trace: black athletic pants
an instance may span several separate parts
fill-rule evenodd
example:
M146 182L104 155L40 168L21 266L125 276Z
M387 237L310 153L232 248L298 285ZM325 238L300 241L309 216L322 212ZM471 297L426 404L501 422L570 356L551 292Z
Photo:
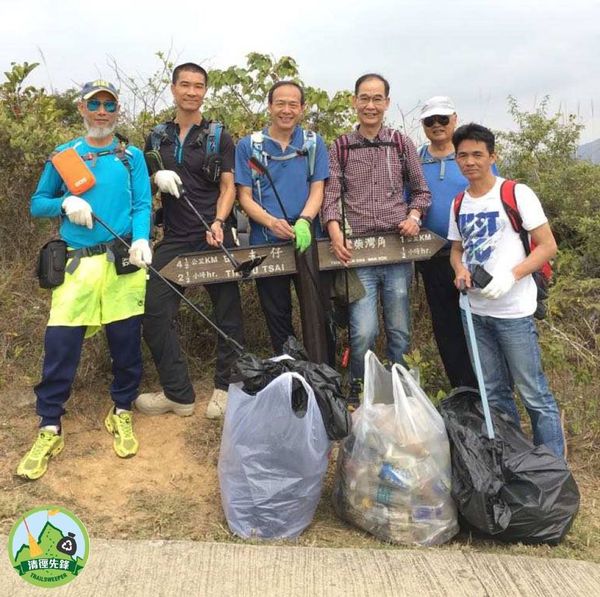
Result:
M462 324L459 305L459 293L454 284L454 271L450 264L449 255L445 253L417 263L417 269L421 274L424 284L428 304L430 309L435 340L448 378L452 387L467 386L477 388L476 378L471 363Z
M259 298L269 332L275 356L282 354L283 345L290 335L296 336L292 322L292 308L291 285L293 279L295 283L295 276L287 275L257 278L256 285Z
M170 399L179 403L192 403L195 399L194 391L189 377L188 368L181 351L175 321L181 300L169 287L151 272L147 286L143 324L143 336L149 348L156 366L164 393ZM213 309L212 319L218 327L241 344L244 345L243 323L239 287L237 282L205 285L212 303ZM176 257L184 253L213 250L205 241L183 242L166 238L155 247L153 258L153 265L158 271ZM228 389L231 367L238 356L235 350L219 336L217 346L217 356L214 380L215 388ZM230 244L230 231L225 240ZM184 292L184 288L174 284L180 291Z
M269 332L275 356L281 355L283 351L283 345L290 335L297 337L292 322L292 306L291 283L297 284L296 276L287 275L255 279L256 285L259 298ZM336 353L336 332L332 317L330 294L331 279L330 272L319 272L318 277L319 291L322 297L321 302L312 307L325 311L325 334L327 345L327 362L331 367L335 367Z

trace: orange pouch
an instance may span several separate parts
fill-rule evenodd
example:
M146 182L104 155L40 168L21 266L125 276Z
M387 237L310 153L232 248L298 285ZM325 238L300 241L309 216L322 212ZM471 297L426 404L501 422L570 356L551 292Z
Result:
M50 160L58 172L68 189L74 195L80 195L94 186L96 181L94 175L74 148L68 148L56 154Z

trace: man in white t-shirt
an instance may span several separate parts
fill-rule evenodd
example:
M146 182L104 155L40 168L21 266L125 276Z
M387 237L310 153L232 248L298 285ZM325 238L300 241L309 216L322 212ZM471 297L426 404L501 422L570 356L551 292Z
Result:
M515 187L516 203L526 229L536 246L527 257L520 236L513 230L500 197L500 187L503 179L492 174L491 167L495 160L495 141L493 133L485 127L472 123L458 128L453 136L457 164L469 183L457 216L452 205L448 237L452 242L450 261L455 273L456 287L466 286L470 291L460 297L460 305L464 310L466 301L470 302L486 390L491 404L505 412L519 423L511 382L511 377L531 420L535 445L544 444L560 457L564 455L564 441L558 408L542 369L538 337L533 317L536 307L537 288L531 275L556 254L556 243L539 200L533 191L522 183ZM474 285L472 275L476 266L481 266L493 277L481 290Z

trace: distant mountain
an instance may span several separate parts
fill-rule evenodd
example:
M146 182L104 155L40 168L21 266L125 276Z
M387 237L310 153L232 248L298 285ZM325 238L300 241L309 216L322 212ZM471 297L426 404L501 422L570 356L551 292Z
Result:
M577 151L576 156L579 159L590 161L595 164L600 164L600 139L596 139L596 140L585 144L580 146Z

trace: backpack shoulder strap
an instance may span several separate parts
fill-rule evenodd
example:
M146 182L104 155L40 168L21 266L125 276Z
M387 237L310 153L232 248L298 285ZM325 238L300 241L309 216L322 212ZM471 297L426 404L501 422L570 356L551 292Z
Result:
M216 121L210 121L207 128L206 137L206 156L208 157L212 155L220 153L221 138L223 129L223 123Z
M348 137L345 133L339 137L335 140L336 151L342 175L344 177L347 164L348 160L349 150L349 142Z
M250 140L251 156L256 158L262 163L266 165L266 157L263 151L264 135L262 130L253 132L250 136ZM260 175L255 170L251 168L251 175L253 181L257 181Z
M405 189L409 186L409 180L408 163L405 142L404 142L402 133L395 128L392 135L392 140L396 147L398 152L398 156L401 164L401 171L403 184Z
M159 151L161 143L167 138L167 123L162 123L155 126L152 130L150 134L150 140L151 146L153 151Z
M456 195L454 199L453 206L454 214L456 223L460 232L459 222L459 218L462 202L464 198L465 192L461 191Z
M303 145L303 151L307 151L308 168L309 178L312 178L315 168L316 156L317 140L316 135L314 131L310 130L303 129L303 134L304 138Z
M501 201L513 229L519 236L523 245L526 257L531 251L531 243L528 232L524 229L522 219L517 206L515 189L517 184L516 180L505 180L502 184L500 190Z
M515 232L520 233L522 229L522 219L517 206L515 189L517 182L513 180L506 180L502 182L500 190L500 196L503 206Z
M394 144L397 148L399 155L403 160L405 156L405 145L402 136L401 132L395 129L392 134L392 140Z
M128 151L129 144L128 143L128 139L124 136L116 132L115 131L115 135L119 142L114 152L117 157L121 161L128 171L131 176L132 172L132 166L130 160L132 156L131 152Z

